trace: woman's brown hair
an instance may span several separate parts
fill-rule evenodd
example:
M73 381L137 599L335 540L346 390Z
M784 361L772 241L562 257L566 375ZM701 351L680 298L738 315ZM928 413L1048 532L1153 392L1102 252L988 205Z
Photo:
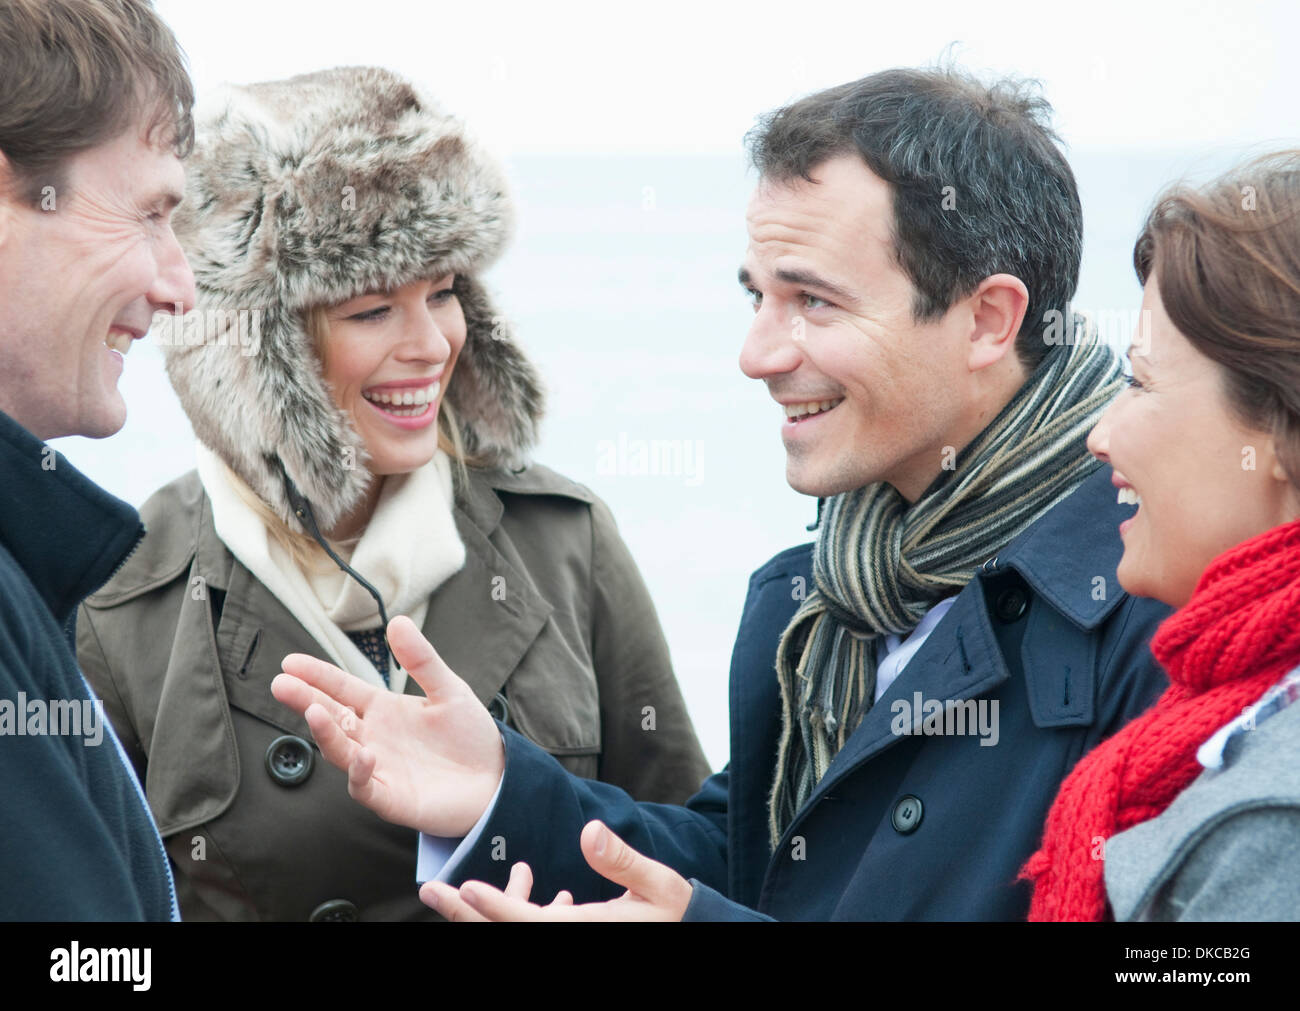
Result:
M1134 265L1141 284L1154 274L1165 310L1178 331L1201 353L1220 366L1228 402L1246 425L1272 433L1280 461L1293 485L1300 487L1300 149L1261 155L1200 188L1178 185L1159 196L1134 247Z

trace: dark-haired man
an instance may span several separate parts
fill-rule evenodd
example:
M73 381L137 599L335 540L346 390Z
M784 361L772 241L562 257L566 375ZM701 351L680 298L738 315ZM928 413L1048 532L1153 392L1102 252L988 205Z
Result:
M514 869L507 889L426 883L421 896L451 918L1022 919L1029 886L1018 878L1062 778L1087 750L1147 706L1164 685L1145 647L1163 606L1126 596L1115 581L1118 524L1127 514L1084 439L1121 382L1120 365L1081 330L1066 343L1045 339L1043 322L1065 309L1078 281L1082 215L1072 174L1045 123L1048 107L1023 85L1003 81L989 88L955 71L893 70L829 90L776 111L750 136L759 182L748 209L749 246L739 275L756 317L741 353L741 369L763 381L780 410L788 481L821 501L817 542L783 552L752 575L731 666L732 761L683 808L635 803L617 790L569 776L507 726L496 750L495 727L414 629L398 624L392 646L430 698L421 704L353 688L322 663L286 657L280 699L307 713L325 756L350 769L352 794L384 815L436 837L464 837L441 878L505 884L510 861L527 862L543 900L563 890L557 903L531 905L529 870Z
M104 438L122 428L126 407L116 387L129 344L145 335L155 311L177 312L193 302L193 278L169 223L183 190L182 156L190 142L191 85L173 35L144 0L0 0L0 363L0 660L0 918L26 920L165 920L178 918L169 865L135 774L75 663L73 621L80 600L107 580L144 534L135 510L91 483L42 440L71 434Z

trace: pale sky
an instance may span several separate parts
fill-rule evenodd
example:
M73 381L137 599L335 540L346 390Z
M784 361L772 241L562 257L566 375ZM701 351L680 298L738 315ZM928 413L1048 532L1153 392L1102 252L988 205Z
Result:
M1040 79L1071 147L1197 147L1265 143L1297 134L1293 100L1300 91L1300 62L1293 51L1300 32L1300 8L1291 3L1101 2L1049 6L1040 2L954 3L790 2L715 3L667 0L627 5L604 3L413 3L408 0L228 0L219 6L187 0L158 0L157 5L187 51L200 92L219 81L251 82L344 64L384 65L420 81L502 155L537 152L732 153L758 113L805 93L891 66L932 62L953 42L961 64L979 71L1011 71Z

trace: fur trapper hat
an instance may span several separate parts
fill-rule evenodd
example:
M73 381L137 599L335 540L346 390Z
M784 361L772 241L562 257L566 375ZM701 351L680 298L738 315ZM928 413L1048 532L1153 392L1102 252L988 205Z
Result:
M228 87L198 111L196 147L187 164L186 199L176 211L174 227L196 276L197 309L183 320L184 334L162 342L168 374L199 439L214 450L293 529L297 529L279 465L312 504L320 529L328 529L360 501L367 481L365 448L348 415L334 405L304 321L305 310L453 271L468 331L446 394L467 451L489 465L521 467L535 439L544 399L538 377L477 279L499 254L512 228L512 211L502 172L428 96L392 72L374 68L339 68L274 82Z

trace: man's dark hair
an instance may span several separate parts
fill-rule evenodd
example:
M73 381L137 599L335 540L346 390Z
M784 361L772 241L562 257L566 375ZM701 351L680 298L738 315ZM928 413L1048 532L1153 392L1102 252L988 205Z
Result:
M0 147L22 199L37 205L44 186L61 187L67 160L116 137L138 121L154 142L171 147L184 158L193 146L193 86L174 35L147 0L0 0Z
M777 182L811 179L811 172L830 158L856 151L874 173L893 187L895 258L917 291L912 313L917 320L936 319L993 273L1009 273L1023 280L1030 300L1015 346L1021 362L1030 373L1050 350L1043 336L1045 314L1056 309L1068 320L1067 308L1077 286L1082 247L1082 213L1075 180L1048 122L1052 110L1034 82L1006 79L987 85L954 68L888 70L804 98L764 116L746 138L751 158L762 179Z

